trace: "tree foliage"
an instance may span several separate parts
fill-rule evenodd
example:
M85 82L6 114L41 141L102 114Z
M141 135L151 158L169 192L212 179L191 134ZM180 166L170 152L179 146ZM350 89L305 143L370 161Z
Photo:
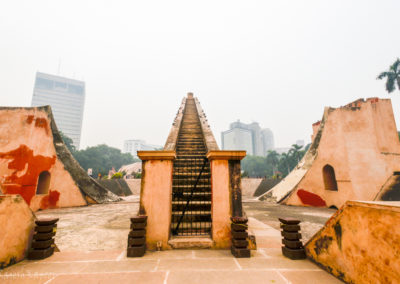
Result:
M93 176L97 176L100 172L104 177L112 168L119 169L123 165L130 164L136 161L135 160L130 153L121 153L121 150L103 144L92 147L88 147L84 150L77 151L73 154L75 158L86 171L89 167L93 169Z
M91 147L87 147L86 149L77 151L74 146L72 139L67 136L60 131L60 134L65 144L68 148L74 157L79 163L87 172L88 168L93 168L92 175L95 177L97 177L99 173L103 176L107 176L109 171L113 168L118 169L123 165L131 164L138 161L138 159L134 159L130 153L121 153L121 150L116 148L110 147L104 144Z
M382 79L386 78L386 82L385 87L388 93L390 93L394 91L396 87L396 82L398 90L400 90L400 60L398 57L397 60L390 66L388 71L383 72L378 75L377 79Z
M287 176L294 168L302 158L308 149L310 145L307 145L304 150L301 145L293 144L290 150L286 153L279 154L275 151L269 151L266 157L252 156L247 156L243 159L241 163L241 167L244 172L243 173L244 176L255 177L268 177L270 178L279 175L283 177Z
M64 142L64 143L69 150L72 154L76 151L76 147L73 144L73 140L69 137L65 135L62 131L59 131L61 137Z

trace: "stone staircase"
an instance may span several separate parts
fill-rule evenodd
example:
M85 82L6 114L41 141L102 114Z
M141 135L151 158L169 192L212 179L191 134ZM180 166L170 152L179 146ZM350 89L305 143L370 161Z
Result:
M172 204L172 210L171 231L174 236L209 236L211 232L211 198L210 165L206 158L207 150L196 106L193 98L187 98L186 105L184 111L180 130L178 135L176 147L176 159L174 160L173 173ZM177 228L178 222L180 227Z

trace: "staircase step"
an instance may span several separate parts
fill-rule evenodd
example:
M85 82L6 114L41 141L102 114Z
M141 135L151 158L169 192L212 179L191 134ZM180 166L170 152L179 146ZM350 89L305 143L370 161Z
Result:
M201 201L205 202L210 201L211 203L211 192L194 192L191 199L193 201ZM172 197L173 202L174 201L177 201L186 202L190 195L190 193L185 193L185 191L182 195L182 193L180 194L174 193Z
M204 212L204 214L210 214L211 210L211 201L204 201L204 203L195 203L193 201L189 202L188 208L190 208L190 214L194 214L196 215L197 213ZM185 201L181 201L181 203L174 203L173 201L172 208L173 214L178 214L179 216L179 212L182 212L186 207L187 202Z
M187 214L190 212L186 212L184 216L183 217L182 222L192 223L195 222L211 222L211 213L205 214ZM172 219L175 223L176 222L179 220L181 215L172 213Z

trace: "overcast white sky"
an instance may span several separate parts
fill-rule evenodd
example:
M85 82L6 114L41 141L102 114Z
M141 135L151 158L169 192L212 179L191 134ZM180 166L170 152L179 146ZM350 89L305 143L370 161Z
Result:
M354 1L350 0L216 1L63 1L51 0L19 1L0 2L0 106L30 106L36 70L56 75L61 58L61 75L86 81L86 101L82 133L81 148L102 143L121 148L125 139L145 139L148 143L164 145L174 117L183 96L191 91L199 98L218 143L221 131L228 129L229 123L239 119L244 122L256 121L274 131L276 147L290 146L299 138L310 142L311 124L321 118L324 106L340 106L362 97L391 97L398 126L400 122L400 91L388 95L384 89L384 82L376 80L377 73L387 69L400 55L400 0Z

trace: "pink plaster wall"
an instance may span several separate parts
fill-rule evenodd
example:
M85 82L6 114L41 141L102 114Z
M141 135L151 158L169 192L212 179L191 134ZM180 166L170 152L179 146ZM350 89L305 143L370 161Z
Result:
M82 206L87 204L82 195L79 189L68 172L64 168L63 164L58 160L54 146L52 133L49 120L46 112L33 108L28 109L23 108L5 109L0 111L0 187L3 194L20 194L31 208L34 211L41 209L75 206ZM43 171L48 171L51 177L50 182L49 193L44 195L36 195L36 188L39 175Z
M163 249L170 249L168 243L170 231L172 204L172 180L173 160L148 160L143 162L142 166L143 170L141 194L140 203L141 208L145 210L144 214L148 216L146 231L146 240L147 248L154 251L157 247L157 242L161 240Z
M373 200L385 182L394 172L400 170L400 147L390 99L381 99L374 98L363 101L358 101L354 104L336 109L325 108L325 124L318 150L318 154L311 167L303 178L284 202L291 205L320 206L335 206L339 208L348 200ZM334 168L339 191L325 190L323 179L322 169L327 163Z
M35 216L28 205L20 195L0 195L0 269L7 266L24 259L29 248L31 238L33 234Z

